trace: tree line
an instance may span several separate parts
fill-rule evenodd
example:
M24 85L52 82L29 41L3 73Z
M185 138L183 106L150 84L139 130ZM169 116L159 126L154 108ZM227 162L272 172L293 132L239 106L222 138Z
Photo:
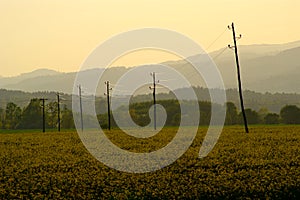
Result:
M165 126L176 126L180 125L181 120L181 116L190 120L184 120L185 124L182 124L187 126L202 125L209 125L211 117L211 103L207 101L200 101L198 102L200 110L200 119L199 123L194 122L195 116L197 113L194 109L194 104L190 101L184 101L180 103L185 104L186 112L181 115L180 106L178 100L160 100L156 103L161 105L165 108L167 115ZM295 105L286 105L282 107L279 114L270 112L265 108L261 108L260 110L256 111L249 108L245 109L246 114L247 118L248 124L300 124L300 108ZM138 102L130 104L129 109L131 117L135 123L141 126L145 126L149 124L151 120L149 110L153 103L150 101L146 102ZM225 125L234 125L243 124L242 114L238 109L235 104L231 102L227 102L225 106L217 105L219 111L225 111L221 109L226 109ZM120 119L126 121L126 114L127 110L125 106L121 106L115 111ZM108 123L107 118L107 113L98 115L99 122L102 128L106 128ZM117 125L112 116L112 126L117 126Z
M280 113L281 108L287 105L295 105L300 107L300 94L284 93L260 93L247 90L243 90L245 107L258 111L263 107L268 109L269 112L274 113ZM33 93L0 89L0 107L5 109L7 103L13 102L22 108L28 105L30 99L43 97L49 99L48 101L55 101L57 92L35 92ZM207 88L199 87L193 87L198 100L201 101L210 101L210 93ZM227 101L232 102L236 105L239 105L238 91L235 89L226 89L226 95ZM139 94L132 96L131 103L142 102L146 102L152 100L152 94ZM96 109L97 113L105 113L107 109L105 106L106 98L97 96L96 99ZM157 93L157 100L167 100L172 99L176 100L176 97L172 91L164 93ZM60 93L65 100L62 102L69 108L71 108L72 100L72 95L68 94ZM187 88L179 88L181 89L176 89L176 93L180 94L182 96L186 96ZM224 92L214 88L213 92L217 94L220 92ZM120 96L116 99L113 100L123 102L123 100Z
M42 121L43 117L42 106L40 99L35 98L30 100L30 102L27 106L22 109L19 106L12 102L7 103L6 108L0 108L0 128L5 129L38 129L42 127ZM45 122L46 128L50 129L57 128L58 124L58 102L50 102L45 105L45 114L46 124ZM72 111L68 109L64 104L60 112L60 122L62 128L66 129L75 128L73 118Z
M42 106L40 99L35 98L30 100L29 104L23 108L21 108L12 102L7 103L6 108L0 108L0 129L40 129L42 126L42 121L43 117ZM211 103L207 101L200 101L198 102L200 110L200 122L195 122L193 120L197 114L194 109L194 102L188 101L182 101L185 107L185 113L181 113L179 101L171 99L169 100L160 100L156 102L165 108L167 116L165 126L179 126L181 121L181 115L185 120L183 125L191 126L192 125L209 125L211 116ZM287 105L282 107L279 114L269 112L265 107L257 111L248 108L245 110L247 118L249 124L300 124L300 108L295 105ZM146 102L139 102L131 103L129 107L129 111L132 119L135 123L141 126L146 126L151 122L149 110L153 104L150 100ZM226 110L225 125L234 125L243 123L241 113L233 102L227 102L226 105L217 105L220 112ZM50 102L45 105L45 110L46 128L51 129L57 128L58 124L58 106L57 102ZM72 111L65 105L63 105L60 111L60 123L62 129L70 129L75 128ZM107 128L108 122L107 113L97 115L99 123L102 128ZM126 121L126 116L127 109L125 106L121 106L113 113L117 113L119 119ZM117 127L116 123L112 117L112 126Z

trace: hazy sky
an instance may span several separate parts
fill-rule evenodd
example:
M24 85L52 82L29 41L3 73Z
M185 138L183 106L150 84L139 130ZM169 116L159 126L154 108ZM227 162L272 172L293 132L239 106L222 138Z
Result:
M183 1L169 0L74 0L0 0L0 65L1 69L0 76L11 76L41 68L48 68L63 71L76 71L87 56L97 45L114 35L122 32L138 28L151 27L165 28L177 31L188 36L204 47L208 52L224 47L231 42L231 32L227 31L209 48L210 44L225 30L227 25L234 21L238 32L243 34L244 38L238 42L242 44L282 43L300 40L300 0L187 0ZM150 61L157 62L169 59L168 54L153 52L148 55L136 53L116 62L116 64L135 65Z

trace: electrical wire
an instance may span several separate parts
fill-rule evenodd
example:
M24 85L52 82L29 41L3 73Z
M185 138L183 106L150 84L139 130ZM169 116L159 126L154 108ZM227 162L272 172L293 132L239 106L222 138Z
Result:
M214 43L222 37L220 36L224 36L222 35L228 30L227 26L224 31L210 44L206 49L207 50L212 46L214 45L212 44L216 44Z
M229 48L227 47L225 47L220 53L213 57L211 58L214 60L215 60L221 55Z

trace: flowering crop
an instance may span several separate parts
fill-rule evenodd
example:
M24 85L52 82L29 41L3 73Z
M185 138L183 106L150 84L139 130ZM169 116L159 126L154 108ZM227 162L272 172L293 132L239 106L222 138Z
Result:
M207 157L199 159L198 153L207 128L200 127L196 138L187 152L173 164L158 171L142 174L135 174L120 172L105 166L90 155L81 142L77 134L73 132L63 132L59 133L53 132L43 134L35 132L13 133L0 133L0 199L42 199L46 198L55 199L100 199L114 198L119 199L142 199L157 198L170 199L221 198L233 199L256 198L271 198L276 199L281 198L300 199L300 126L258 126L250 127L250 134L244 134L242 127L237 126L225 127L217 144ZM114 130L106 133L112 142L124 149L135 152L149 152L160 148L172 140L177 128L165 128L158 134L148 139L137 139L127 136L119 130Z

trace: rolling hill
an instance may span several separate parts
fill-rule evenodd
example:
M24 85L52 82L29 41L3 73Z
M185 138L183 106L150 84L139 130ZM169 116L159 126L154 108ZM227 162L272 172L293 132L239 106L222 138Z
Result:
M299 81L300 73L300 64L299 60L300 50L300 40L292 43L271 45L248 45L240 46L239 50L242 78L244 89L262 92L270 92L274 93L279 92L300 93ZM72 93L73 83L76 76L76 72L66 73L60 73L52 70L42 69L30 73L26 73L15 77L0 77L0 88L12 90L20 90L28 92L47 91L57 91L70 94ZM226 88L236 88L236 69L234 61L234 52L228 49L221 54L221 50L210 53L222 75ZM162 63L162 64L171 66L187 77L188 80L195 86L205 87L205 84L201 78L194 76L195 72L191 66L183 60L171 61ZM126 72L132 68L120 67L112 67L105 71L103 80L109 80L114 83ZM90 70L83 72L88 76L96 76L103 72L104 68ZM158 79L165 80L171 80L174 78L166 73L158 76ZM172 83L176 89L182 87L180 82L173 80ZM99 85L99 94L103 94L105 89L104 85ZM196 55L191 58L201 62L201 55ZM137 77L144 77L151 80L151 77L146 74L141 74ZM144 66L148 71L152 71L153 65ZM147 86L143 93L149 93Z

